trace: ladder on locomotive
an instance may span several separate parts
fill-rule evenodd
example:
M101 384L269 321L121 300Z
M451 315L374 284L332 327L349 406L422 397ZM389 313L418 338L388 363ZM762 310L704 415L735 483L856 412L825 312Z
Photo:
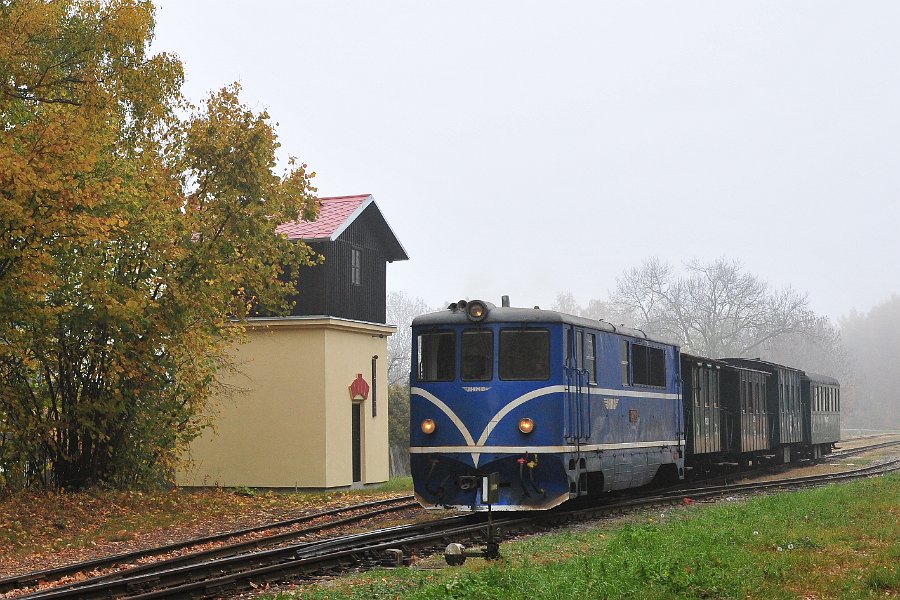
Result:
M576 445L577 459L581 458L581 446L589 440L591 432L590 413L590 389L591 383L590 370L586 368L585 357L589 355L589 360L594 360L595 351L585 352L585 344L588 338L583 329L569 326L565 329L566 359L564 368L565 376L565 385L563 415L564 437L567 443Z

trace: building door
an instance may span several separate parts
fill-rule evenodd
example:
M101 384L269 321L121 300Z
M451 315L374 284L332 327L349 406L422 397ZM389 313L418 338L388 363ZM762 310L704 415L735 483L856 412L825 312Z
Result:
M352 448L352 480L354 483L362 481L361 472L361 453L362 455L361 440L362 403L354 402L352 405L352 424L351 428Z

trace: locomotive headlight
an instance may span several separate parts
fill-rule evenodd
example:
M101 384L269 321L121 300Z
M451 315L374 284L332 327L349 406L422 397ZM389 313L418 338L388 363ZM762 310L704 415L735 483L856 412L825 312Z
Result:
M435 431L436 427L436 423L431 419L424 419L421 424L421 429L423 433L431 435Z
M483 320L487 315L487 306L482 302L478 300L471 300L466 305L466 314L470 321L479 322Z
M519 430L524 434L530 434L534 429L534 422L529 418L523 418L519 420L518 426Z

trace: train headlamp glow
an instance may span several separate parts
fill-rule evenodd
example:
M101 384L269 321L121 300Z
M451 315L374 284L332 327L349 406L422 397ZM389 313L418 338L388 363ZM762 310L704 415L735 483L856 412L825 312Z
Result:
M470 321L477 322L484 320L488 313L487 307L483 302L476 300L472 300L467 303L465 307L466 313Z
M534 428L534 422L529 418L521 418L518 424L518 427L521 432L525 434L528 434L532 432Z
M424 419L421 424L421 429L423 433L431 435L435 431L436 427L436 423L431 419Z

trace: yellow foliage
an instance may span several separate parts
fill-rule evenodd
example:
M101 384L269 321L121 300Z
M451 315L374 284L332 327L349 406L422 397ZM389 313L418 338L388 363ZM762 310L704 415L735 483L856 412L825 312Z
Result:
M295 286L280 276L285 268L295 277L299 268L320 260L308 247L275 234L274 227L284 221L315 218L317 207L311 171L293 158L283 176L274 173L277 137L266 112L256 114L241 103L237 84L214 93L198 108L189 107L182 97L183 67L174 56L147 53L154 26L152 3L140 1L15 0L0 4L0 230L0 306L7 330L0 337L0 423L6 434L0 440L0 484L15 485L41 481L68 487L103 481L124 485L154 478L172 466L180 448L205 425L201 410L216 385L216 372L228 367L227 342L242 332L238 324L261 304L271 311L285 310Z

